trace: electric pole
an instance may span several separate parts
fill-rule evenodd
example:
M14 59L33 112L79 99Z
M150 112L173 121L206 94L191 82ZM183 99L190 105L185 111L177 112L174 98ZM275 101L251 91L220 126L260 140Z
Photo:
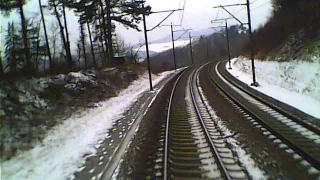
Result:
M254 57L254 46L253 42L254 44L252 37L252 32L251 21L250 4L249 0L247 0L247 7L248 21L249 31L250 47L250 51L252 63L252 71L253 79L253 83L251 83L251 86L256 86L256 87L260 85L258 84L260 83L256 82L255 70Z
M205 37L206 47L206 51L207 61L204 62L210 61L209 60L209 50L208 39L209 38Z
M190 43L189 44L190 48L191 60L191 64L195 63L194 62L193 55L192 45L191 34L189 31L189 39Z
M227 45L228 49L228 53L229 67L228 69L232 69L231 66L231 55L230 48L229 35L228 28L228 24L227 19L225 23L226 33Z
M146 47L147 61L148 70L149 78L150 87L150 91L154 91L153 90L151 75L150 60L149 52L148 41L147 33L146 20L145 14L147 13L142 13L143 17L144 30L145 40ZM142 5L142 9L145 9L144 4Z
M224 20L227 22L225 22L225 26L220 26L210 27L214 29L220 27L221 27L225 28L226 34L226 35L221 34L222 37L225 38L226 38L227 47L228 51L228 58L229 68L227 69L232 69L231 66L231 59L230 44L229 35L228 28L227 19L220 19L216 21ZM213 20L212 23L214 22Z
M255 72L254 55L254 43L252 37L252 30L251 19L250 4L249 0L246 0L246 4L235 4L222 6L222 5L214 7L212 8L222 8L230 15L240 23L241 25L248 24L249 28L249 32L250 46L250 53L252 65L252 71L253 83L252 81L251 86L259 86L259 84L256 80ZM230 7L232 6L245 6L247 7L248 23L243 23L229 11L224 7Z
M150 59L148 41L147 32L150 31L151 31L158 27L170 16L176 11L183 10L183 9L168 10L164 11L152 12L150 6L145 7L144 5L145 1L134 1L134 3L142 3L142 7L140 8L133 7L129 5L127 6L129 10L130 11L135 13L142 14L143 18L144 34L145 38L146 52L147 58L147 62L149 78L150 87L150 91L153 91L153 88L151 76L151 70ZM149 15L155 13L162 13L165 12L171 12L170 14L166 16L163 20L154 27L153 28L148 30L146 24L146 15Z
M175 49L174 40L175 42L174 37L173 30L173 26L171 22L171 32L172 38L173 52L174 66L175 72L177 67L176 66L176 62Z
M174 31L173 28L173 26L181 26L179 25L172 25L172 22L171 25L161 25L164 26L170 26L171 28L172 41L173 47L173 53L174 65L175 71L177 67L176 66L176 61L175 48L174 41L178 40L179 39L186 33L190 30L191 30L193 29L188 29L178 30ZM174 32L178 32L180 31L184 31L184 33L180 35L181 36L176 39L174 39Z

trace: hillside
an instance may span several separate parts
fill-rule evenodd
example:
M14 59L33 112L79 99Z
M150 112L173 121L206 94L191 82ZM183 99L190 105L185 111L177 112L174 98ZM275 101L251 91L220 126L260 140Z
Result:
M320 62L320 24L319 20L320 16L320 2L312 0L299 0L295 1L287 0L281 0L279 1L273 1L274 10L273 15L266 24L255 32L254 31L253 39L255 50L255 58L265 60L288 61L294 60L315 61ZM249 57L249 43L243 52L243 55Z
M17 80L4 80L0 82L1 89L0 90L0 104L1 150L2 154L1 161L9 159L21 151L25 151L31 148L36 144L42 141L49 131L66 120L71 117L77 117L90 109L99 107L102 101L117 96L121 90L125 89L145 71L144 67L130 65L121 67L105 68L99 71L94 69L82 70L78 72L71 72L67 74L37 78Z

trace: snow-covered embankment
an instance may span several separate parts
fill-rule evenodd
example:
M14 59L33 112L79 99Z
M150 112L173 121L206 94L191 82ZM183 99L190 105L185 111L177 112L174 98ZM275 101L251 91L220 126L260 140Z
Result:
M255 66L256 78L260 85L259 87L252 87L259 91L294 107L304 112L317 118L320 118L320 60L311 62L299 61L296 60L288 62L267 61L255 60ZM231 64L233 69L228 71L240 80L248 84L252 83L252 75L251 62L249 59L242 57L232 59Z
M18 179L43 180L74 179L73 174L85 161L84 154L94 154L96 150L94 147L101 139L105 138L105 132L111 128L113 122L119 118L125 110L129 108L143 93L149 89L148 73L144 73L139 79L134 81L128 88L124 90L116 97L111 98L98 104L101 106L91 110L86 114L80 117L73 117L66 120L61 124L56 126L49 131L43 141L38 143L35 147L27 151L18 153L18 155L7 161L1 162L1 174L0 179L10 179L14 180ZM152 76L154 85L175 71L169 71L160 74Z

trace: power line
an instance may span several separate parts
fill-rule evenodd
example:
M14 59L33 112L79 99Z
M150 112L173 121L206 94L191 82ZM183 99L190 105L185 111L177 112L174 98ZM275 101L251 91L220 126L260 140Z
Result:
M181 26L182 24L183 19L184 15L184 12L186 4L186 1L188 0L184 0L183 8L181 9L183 9L181 18L180 23Z
M237 7L236 5L233 10L232 9L231 13L234 14L234 12ZM240 1L240 0L238 2L239 5Z
M246 7L241 8L239 11L238 11L232 14L236 15L246 9ZM252 4L258 1L259 0L254 0L254 1L249 4Z
M235 13L233 14L236 15L242 11L246 9L246 7L244 7Z
M225 0L220 4L222 5L229 0Z
M252 4L254 3L259 0L254 0L254 1L249 4Z
M250 10L253 11L259 8L268 4L270 3L269 2L265 3Z
M249 28L249 32L250 46L251 59L252 63L252 67L253 83L251 83L251 86L259 86L259 84L256 80L255 76L254 59L254 43L252 39L252 32L251 15L250 4L251 4L249 0L246 0L246 2L245 4L237 4L223 5L212 7L215 8L223 8L224 12L225 11L231 16L238 21L241 25L246 24L248 24ZM236 17L236 16L226 9L226 7L237 6L242 6L245 5L247 8L248 23L241 23L243 22ZM256 9L264 5L266 4L264 4L255 8ZM253 1L255 2L257 0Z
M191 28L190 24L188 23L187 18L186 20L183 16L183 19L187 27L187 28Z
M182 2L182 0L179 0L179 4L178 6L180 9ZM182 13L180 10L179 15L180 21L181 23L181 19Z

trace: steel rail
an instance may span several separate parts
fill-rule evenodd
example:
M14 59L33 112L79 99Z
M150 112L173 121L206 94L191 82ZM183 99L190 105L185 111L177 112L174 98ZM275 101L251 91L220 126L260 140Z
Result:
M302 119L279 107L272 103L267 101L251 92L237 83L231 80L222 73L220 73L226 80L244 92L260 102L270 107L276 111L284 115L300 125L308 129L317 134L320 134L320 129L304 122L303 123ZM219 65L221 64L220 62Z
M183 74L187 71L185 70L184 72L180 74L175 83L172 90L170 97L168 110L166 124L166 129L165 144L164 161L164 172L163 179L166 180L167 180L168 176L168 147L169 133L170 115L172 103L174 92L175 94L176 87Z
M216 160L223 178L223 179L227 180L231 180L232 179L229 175L227 169L226 169L222 160L219 155L219 154L214 145L210 135L207 129L203 119L200 112L198 105L195 98L194 91L194 87L192 83L195 77L194 77L199 71L202 67L206 65L206 64L197 69L192 72L191 77L189 80L190 94L191 92L192 101L195 109L197 113L196 113L197 115L203 130L204 130L208 143L210 143L210 147Z
M311 156L308 152L306 152L293 142L288 139L283 135L276 130L270 125L265 122L259 115L248 108L241 102L239 101L235 98L227 91L216 81L212 75L211 71L210 70L212 65L211 63L208 67L208 72L209 76L212 81L224 94L238 105L244 110L248 113L257 121L278 138L280 139L288 145L298 154L307 160L310 164L319 169L320 168L320 164L319 159L316 159ZM246 93L249 96L255 99L266 106L272 108L273 110L277 112L277 110L261 101L251 96L250 94ZM217 67L221 63L219 62L215 67L215 71L220 78L223 77L219 72ZM291 121L297 122L295 121L289 117ZM282 115L286 116L286 113ZM233 86L235 87L237 88L237 86ZM238 89L241 90L239 87Z

